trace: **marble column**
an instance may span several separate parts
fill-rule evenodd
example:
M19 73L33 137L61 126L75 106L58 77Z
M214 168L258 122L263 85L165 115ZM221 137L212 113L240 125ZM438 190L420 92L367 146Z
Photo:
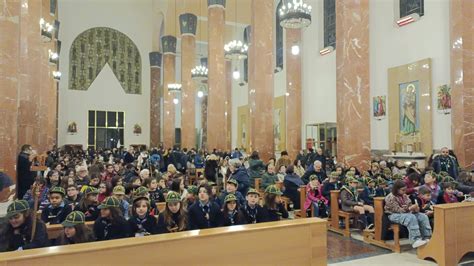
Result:
M227 60L226 65L226 86L225 97L226 95L225 104L225 127L224 125L225 131L225 149L227 150L231 150L231 129L232 107L232 85L233 81L232 72L232 62Z
M188 149L196 147L195 105L196 93L196 87L191 75L191 71L196 65L195 57L196 49L196 40L195 38L197 26L197 16L189 13L179 15L181 35L181 80L183 87L182 86L181 131L181 144L182 148L188 148Z
M15 168L18 148L17 142L18 134L17 120L18 114L18 109L17 102L18 98L19 72L20 68L18 59L19 55L20 41L20 22L18 18L23 10L20 0L13 0L11 1L0 1L0 35L2 39L0 42L0 99L0 116L2 120L0 127L0 169L4 171L9 176L15 180L16 174Z
M371 106L370 101L369 42L369 0L362 0L358 1L350 0L343 0L341 1L336 1L336 37L337 41L336 48L336 86L337 108L337 153L338 161L347 163L349 165L358 167L359 170L366 170L370 161L370 110Z
M150 147L159 147L161 139L160 137L161 131L161 96L161 74L162 54L159 52L149 52L150 68Z
M201 126L202 130L201 143L201 148L206 149L207 149L207 119L208 99L208 94L204 93L203 97L201 99ZM206 58L201 58L200 61L201 65L208 67L208 59ZM203 82L207 84L207 80Z
M274 29L275 25L274 20L274 0L252 0L252 20L251 37L252 41L250 47L251 52L249 56L249 88L250 128L249 133L251 150L258 150L261 158L267 160L274 155L273 113L274 83Z
M226 85L225 76L224 39L225 35L225 0L208 0L208 66L209 70L208 75L208 101L207 124L208 128L207 133L207 150L218 149L225 149L225 83Z
M297 29L286 29L286 86L287 90L286 105L286 142L287 150L291 158L296 158L298 153L302 148L302 101L301 95L302 91L302 64L301 60L302 56L301 54L295 55L292 54L291 49L293 45L301 45L301 30Z
M474 11L474 1L456 0L450 0L450 26L451 72L452 104L452 144L460 166L465 169L471 169L474 165L474 37L474 21L473 17Z
M162 37L163 55L163 96L164 100L163 129L163 142L165 148L173 148L175 141L175 105L173 102L175 92L168 91L168 84L175 83L175 76L176 68L175 64L176 56L176 37L168 35Z

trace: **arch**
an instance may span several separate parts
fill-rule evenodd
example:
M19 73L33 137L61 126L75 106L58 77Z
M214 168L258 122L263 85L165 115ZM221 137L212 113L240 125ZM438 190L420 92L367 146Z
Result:
M114 74L120 83L125 92L131 94L141 94L141 58L139 50L133 41L123 33L117 30L106 27L95 27L87 30L78 35L74 40L71 46L69 56L69 89L74 90L87 90L102 70L105 64L109 64Z
M275 18L276 28L275 26L276 34L276 39L275 37L276 45L276 62L276 71L278 72L282 70L283 70L284 61L283 58L284 47L283 46L283 28L280 24L280 16L279 11L283 4L283 0L279 0L278 3L277 7L275 11Z

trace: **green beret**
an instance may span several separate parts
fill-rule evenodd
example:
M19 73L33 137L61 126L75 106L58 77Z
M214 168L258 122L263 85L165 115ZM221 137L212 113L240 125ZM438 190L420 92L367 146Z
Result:
M377 186L382 185L387 185L387 181L383 178L382 177L378 177L376 181L376 184Z
M355 172L353 171L350 171L346 172L345 176L348 177L354 177L355 176Z
M256 189L250 188L247 193L247 195L252 194L260 195L260 194Z
M237 198L235 194L233 193L231 193L227 195L224 200L225 203L232 201L237 201Z
M207 183L209 184L207 185L213 187L211 186L216 186L218 185L214 182L210 181Z
M168 203L172 203L181 202L181 198L180 194L174 191L169 191L166 198L166 202Z
M87 186L83 193L86 196L90 194L99 194L99 192L97 188L89 186Z
M330 173L330 177L335 178L339 178L340 177L338 173L339 172L334 171Z
M309 180L312 181L316 179L319 180L317 175L313 175L315 174L311 175L310 174Z
M442 171L438 174L443 177L448 176L449 176L449 173L445 171Z
M345 181L346 181L347 185L348 184L355 182L360 183L360 181L354 177L350 176L348 177L347 177Z
M56 193L60 194L64 197L66 194L65 190L64 189L64 188L57 186L54 187L49 190L49 194Z
M399 173L395 174L394 174L390 177L392 177L392 180L403 179L403 175Z
M65 220L61 224L65 227L72 227L76 225L83 224L85 223L85 216L83 212L79 211L74 211L70 213L69 213Z
M28 202L25 200L15 200L9 205L7 209L7 213L6 217L9 218L10 218L17 214L30 209L29 206Z
M234 184L236 186L238 186L238 184L237 180L236 180L232 178L228 180L227 183Z
M102 209L115 207L116 208L120 206L120 201L116 197L112 196L105 198L103 202L98 206L98 209Z
M279 188L274 185L270 185L265 189L265 193L278 195L282 195L283 194L280 190Z
M114 187L113 190L113 194L121 195L125 195L125 189L122 185L118 185Z
M134 196L142 196L146 195L149 191L146 187L142 186L139 186L141 187L136 188L134 192Z

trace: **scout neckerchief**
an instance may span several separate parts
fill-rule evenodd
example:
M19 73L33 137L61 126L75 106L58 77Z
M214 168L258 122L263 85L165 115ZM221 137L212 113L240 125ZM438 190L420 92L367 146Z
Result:
M205 215L205 217L207 220L208 226L210 226L210 201L209 201L205 204L203 204L200 200L199 205L200 206L202 210Z
M53 205L49 205L48 208L50 211L49 210L48 220L53 219L57 217L63 212L65 204L63 200L60 205L57 207L55 208L51 206ZM58 209L59 207L59 211L55 214L51 213L54 211L52 210Z
M235 217L237 213L237 210L235 209L232 211L228 212L228 216L230 220L231 225L234 225L235 223Z
M245 209L245 210L251 219L252 224L253 223L256 223L256 218L258 211L257 207L255 205L253 208L249 205L247 204L246 203L244 207Z
M147 220L147 216L146 214L144 218L141 218L138 216L135 218L138 229L138 230L137 234L142 235L149 235L150 233L145 229L143 225Z

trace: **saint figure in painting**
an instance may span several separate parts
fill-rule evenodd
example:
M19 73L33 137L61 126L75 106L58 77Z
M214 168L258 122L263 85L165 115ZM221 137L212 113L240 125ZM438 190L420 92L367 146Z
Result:
M414 84L409 84L406 88L404 100L402 104L403 112L401 132L405 134L411 134L416 132L416 115L417 117L416 108L416 89Z

